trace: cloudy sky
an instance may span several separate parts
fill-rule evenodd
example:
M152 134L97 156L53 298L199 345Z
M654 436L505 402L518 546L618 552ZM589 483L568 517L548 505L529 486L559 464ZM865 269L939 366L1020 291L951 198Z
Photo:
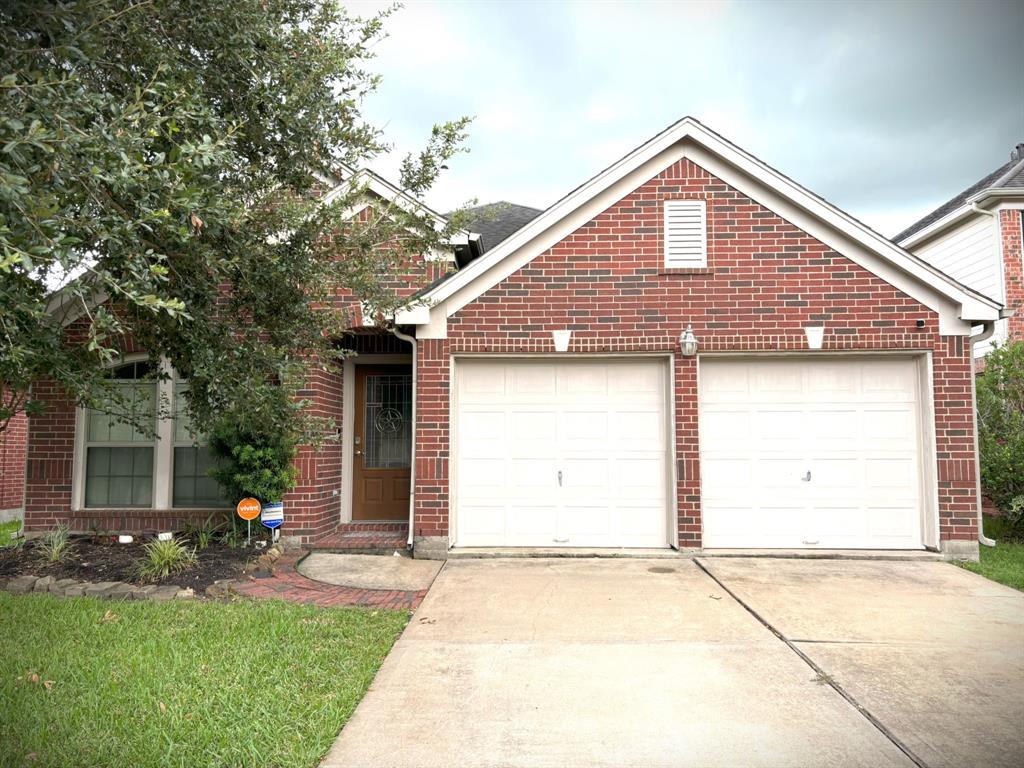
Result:
M373 67L384 79L366 105L366 117L383 129L396 150L374 168L393 179L400 156L423 145L433 123L464 115L474 116L468 154L458 157L426 202L446 211L476 197L481 203L504 200L543 208L679 118L690 114L740 146L889 236L1009 159L1011 146L1024 140L1024 7L1022 2L665 2L452 1L412 0L386 23L390 37L376 44ZM366 16L386 3L348 2L354 13Z

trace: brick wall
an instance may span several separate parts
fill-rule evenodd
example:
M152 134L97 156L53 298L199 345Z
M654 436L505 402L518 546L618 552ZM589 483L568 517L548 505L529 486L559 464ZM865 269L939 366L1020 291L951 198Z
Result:
M574 330L570 352L676 351L679 332L690 322L704 351L751 351L806 350L804 325L825 323L824 350L900 350L933 352L939 471L940 536L945 539L976 537L970 386L972 382L970 355L963 338L939 336L937 314L738 192L686 159L667 169L450 317L447 340L422 340L419 346L416 536L448 536L448 393L449 355L465 352L524 353L553 352L550 330L566 328ZM677 489L680 546L699 546L701 525L695 361L679 358L676 363L676 454L682 468ZM707 199L708 269L667 270L662 267L662 201L681 198Z
M27 418L24 413L19 413L10 420L5 430L0 435L0 511L19 510L23 507L24 497L25 466L27 437Z
M1024 340L1024 244L1022 240L1024 236L1024 210L1001 210L999 214L1000 234L1005 286L1005 304L1008 309L1015 310L1017 314L1008 320L1008 337L1013 340Z

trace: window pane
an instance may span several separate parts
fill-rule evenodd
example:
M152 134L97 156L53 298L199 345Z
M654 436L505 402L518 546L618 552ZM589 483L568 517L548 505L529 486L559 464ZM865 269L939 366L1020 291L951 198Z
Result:
M365 403L364 420L365 428L364 467L369 469L384 468L405 468L410 466L412 438L411 409L412 374L379 375L371 373L365 377Z
M201 444L205 442L204 436L200 434L193 435L191 431L191 423L186 411L186 401L184 395L188 388L187 382L176 382L174 389L174 404L175 444Z
M88 447L86 458L86 474L85 503L87 507L152 507L153 447L117 448Z
M132 425L118 420L115 416L101 409L87 411L87 438L89 442L152 442L153 438ZM150 424L155 427L156 407L156 394L157 382L127 382L118 385L122 402L110 399L108 411L121 412L124 408L130 413L140 416L151 416L153 420Z
M227 506L222 491L217 481L206 475L206 471L216 463L207 447L186 446L174 448L173 507L216 507Z

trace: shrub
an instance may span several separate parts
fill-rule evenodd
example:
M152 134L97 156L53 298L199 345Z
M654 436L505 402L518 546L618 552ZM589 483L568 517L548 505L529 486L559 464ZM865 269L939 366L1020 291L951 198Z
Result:
M70 540L70 531L67 524L61 523L41 537L36 544L36 550L48 563L59 563L70 552L73 546Z
M262 502L280 501L297 482L298 472L293 463L297 450L297 441L294 435L283 431L270 419L263 423L257 419L233 414L220 419L209 435L208 444L213 454L219 459L218 466L210 474L218 480L232 501L252 496Z
M984 372L977 377L978 436L980 453L981 481L985 493L1004 515L1014 516L1015 498L1024 497L1024 342L1015 342L996 346L987 358ZM1023 501L1016 505L1018 521L1024 515L1020 511Z
M195 549L190 549L176 537L165 541L156 540L145 545L146 559L139 564L137 571L138 578L142 581L150 581L165 578L170 575L179 573L195 565L197 561Z

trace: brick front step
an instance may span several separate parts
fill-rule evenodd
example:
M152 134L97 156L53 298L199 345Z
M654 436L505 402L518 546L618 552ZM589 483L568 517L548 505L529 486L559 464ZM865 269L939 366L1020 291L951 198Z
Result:
M404 551L407 546L407 523L350 523L341 525L329 535L313 543L310 548L316 551L338 552L353 554L392 554L395 550Z

